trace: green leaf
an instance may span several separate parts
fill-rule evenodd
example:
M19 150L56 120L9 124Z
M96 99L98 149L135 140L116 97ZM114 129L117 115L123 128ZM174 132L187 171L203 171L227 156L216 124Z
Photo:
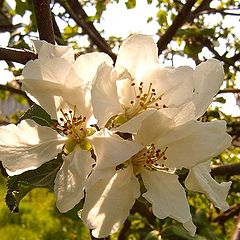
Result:
M163 10L159 10L157 14L158 21L160 25L162 25L166 23L167 21L167 12Z
M64 35L64 39L67 39L77 35L78 31L78 26L76 25L73 27L72 27L68 25L64 30L63 37Z
M33 104L20 119L20 121L23 120L27 119L31 119L37 123L38 124L42 126L46 126L51 127L55 124L57 123L57 121L53 119L51 119L51 116L42 108L38 105L37 104Z
M13 176L8 178L7 186L8 190L6 196L5 201L11 212L18 212L18 207L20 202L28 192L30 192L33 188L38 187L40 187L49 188L53 190L54 186L54 182L56 175L60 168L62 164L62 159L60 153L57 158L45 163L41 166L38 168L34 170L30 170L23 173L22 174Z
M216 102L218 102L224 104L226 103L226 99L223 97L218 97L213 100Z
M127 8L128 9L132 9L136 7L136 0L128 0L125 4Z

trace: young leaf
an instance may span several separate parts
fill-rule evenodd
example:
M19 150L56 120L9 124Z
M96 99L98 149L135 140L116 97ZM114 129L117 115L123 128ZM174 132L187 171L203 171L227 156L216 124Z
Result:
M18 212L18 207L20 202L28 192L29 192L35 187L45 187L49 188L53 190L55 177L62 164L62 159L60 153L57 158L47 162L38 168L34 170L30 170L23 173L19 175L13 176L8 178L7 186L8 190L6 196L5 201L11 212Z
M38 105L37 104L33 104L25 113L20 119L19 121L26 119L31 119L35 121L37 123L42 126L46 126L50 127L54 125L57 121L53 119L51 119L51 116L42 108Z

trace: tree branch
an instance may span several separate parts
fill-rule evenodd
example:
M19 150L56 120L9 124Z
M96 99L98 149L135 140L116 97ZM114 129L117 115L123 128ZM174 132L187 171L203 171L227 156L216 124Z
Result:
M0 46L0 60L10 61L17 62L22 64L26 64L29 60L33 60L37 58L37 54L36 54L33 52L27 50L23 50L10 48L1 48Z
M70 17L74 19L78 26L80 26L83 30L90 38L100 51L107 53L115 62L116 56L111 50L106 41L102 37L94 26L92 22L88 21L87 22L88 16L80 4L79 1L75 0L68 0L70 1L62 0L56 0L60 5L64 7L67 12L69 13Z
M232 240L239 240L240 238L240 215L239 215L236 222L236 226L232 236L231 239ZM240 212L240 209L239 210Z
M39 34L39 38L42 40L45 40L50 43L55 44L54 31L53 26L51 13L50 8L50 0L33 0L34 9L36 17L36 21Z
M176 17L173 22L164 35L160 37L159 41L157 43L159 55L160 55L163 50L166 49L168 43L170 42L177 31L187 20L192 8L197 1L198 0L188 0Z
M0 90L3 90L8 91L12 93L17 94L24 96L27 100L30 106L34 103L33 102L27 95L26 92L25 92L20 89L18 89L8 85L4 85L0 84Z
M214 176L227 176L240 175L240 163L236 163L236 164L225 165L221 166L212 166L211 170L211 174Z
M240 89L222 89L224 90L219 90L218 94L225 93L240 93Z
M218 216L214 219L213 218L213 222L218 222L223 223L229 219L230 218L231 218L236 215L239 214L240 209L240 205L234 205L236 206L231 206L229 209Z

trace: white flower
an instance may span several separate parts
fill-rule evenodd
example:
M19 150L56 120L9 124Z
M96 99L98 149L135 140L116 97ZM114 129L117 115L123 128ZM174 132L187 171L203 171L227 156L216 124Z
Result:
M169 107L177 107L187 102L192 101L196 107L195 117L198 118L203 114L222 84L224 74L222 65L218 60L212 59L205 62L197 66L195 70L187 66L175 68L164 68L159 64L157 52L157 47L152 38L148 36L136 34L127 39L122 45L119 50L116 63L114 68L107 63L103 63L99 68L93 84L92 95L93 110L98 123L101 127L107 124L107 127L114 128L118 131L136 133L141 124L141 121L150 114L154 110Z
M225 210L227 206L225 199L230 183L224 183L220 185L213 180L209 174L209 170L205 162L212 157L217 155L230 145L231 140L230 136L226 133L226 125L224 121L216 121L208 123L199 122L195 120L195 106L191 101L179 108L169 108L156 111L142 121L141 125L133 141L129 141L129 149L136 145L140 150L129 158L125 157L128 151L126 147L121 151L113 146L109 146L112 150L111 159L105 158L104 154L105 142L108 140L105 135L96 136L93 140L94 149L97 159L96 165L90 177L86 186L86 197L84 207L79 215L89 228L93 228L93 235L96 237L105 237L117 231L127 217L132 206L140 194L140 187L136 176L140 176L146 189L142 196L152 204L153 213L160 218L171 217L182 223L185 228L194 236L196 227L193 224L184 188L179 182L175 170L184 168L191 169L186 181L188 189L205 193L218 207Z
M55 181L54 190L57 197L57 207L62 212L68 211L82 199L84 195L84 188L85 182L92 169L94 163L90 152L92 148L90 140L96 129L91 127L92 121L92 111L90 91L92 80L99 65L103 62L112 60L106 54L96 53L81 55L75 62L73 48L52 45L43 41L35 41L35 46L38 52L38 59L28 62L23 70L22 80L24 88L32 99L41 106L54 118L58 120L58 125L52 126L54 130L48 127L39 126L31 120L22 121L18 126L12 124L1 128L0 144L1 160L10 174L18 174L27 170L37 168L44 163L53 159L60 152L64 152L63 158L64 162L61 168L58 172ZM61 135L56 132L61 132Z

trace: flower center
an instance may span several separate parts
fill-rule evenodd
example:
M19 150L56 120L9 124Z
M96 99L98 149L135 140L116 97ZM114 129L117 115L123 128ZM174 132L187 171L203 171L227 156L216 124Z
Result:
M122 106L124 110L124 113L116 116L114 116L110 119L106 125L107 128L112 129L110 128L115 128L120 126L140 113L148 109L155 109L157 110L168 107L164 104L161 104L160 101L163 98L161 97L165 94L157 95L155 88L152 87L153 83L150 83L146 91L144 91L144 84L142 81L137 88L133 79L131 85L133 87L135 98L131 100L129 105L127 106Z
M76 145L79 145L81 149L86 150L91 150L91 145L87 137L92 135L96 131L92 128L87 128L86 125L86 117L80 115L80 116L76 117L76 107L74 107L74 111L70 110L67 114L61 108L60 110L63 116L60 120L61 123L58 127L59 130L68 137L68 139L64 147L64 152L67 154L71 153L74 149Z
M165 155L166 150L167 152L168 147L166 147L163 151L159 149L156 148L154 144L151 144L151 145L144 148L136 154L131 157L130 159L123 163L118 165L115 170L118 170L123 169L127 167L130 160L132 162L135 174L137 175L142 167L143 167L151 171L162 171L171 173L175 173L175 169L170 169L165 166L164 162L167 158Z
M166 105L162 105L161 106L160 101L162 98L163 94L159 95L156 94L156 90L152 85L154 84L150 83L146 91L144 91L144 83L140 82L139 86L136 86L136 85L133 79L131 85L134 89L135 98L134 99L130 101L130 106L126 107L125 108L125 115L128 120L132 118L138 114L148 109L156 109L158 110L162 108L166 108L167 106Z

